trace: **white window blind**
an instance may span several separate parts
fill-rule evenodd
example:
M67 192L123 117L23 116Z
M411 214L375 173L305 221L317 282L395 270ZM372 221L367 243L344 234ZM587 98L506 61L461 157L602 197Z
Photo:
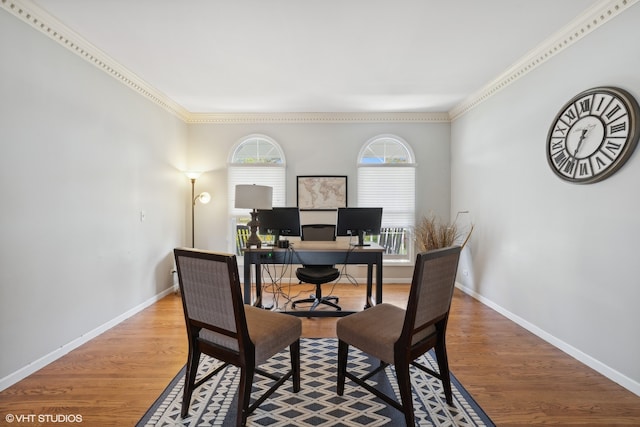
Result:
M358 188L357 207L383 207L382 227L413 227L415 220L415 167L411 164L394 165L388 164L370 166L360 165L358 169Z
M285 167L282 165L273 166L252 164L250 165L230 165L228 171L228 192L230 212L232 216L248 215L249 210L245 209L235 209L235 186L242 184L253 184L269 186L273 188L273 206L286 206Z

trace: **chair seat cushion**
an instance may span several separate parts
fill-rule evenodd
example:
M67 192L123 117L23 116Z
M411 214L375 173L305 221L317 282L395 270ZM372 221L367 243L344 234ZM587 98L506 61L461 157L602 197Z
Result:
M394 364L394 346L400 337L404 324L405 310L394 305L383 303L357 313L338 319L336 326L337 338L389 364ZM413 344L434 334L436 330L435 325L431 325L413 336Z
M336 326L337 338L385 362L394 364L394 345L401 335L405 314L405 310L389 303L383 303L360 312L338 319Z
M322 284L334 281L340 276L340 272L337 268L330 266L310 266L308 267L301 267L296 270L296 275L298 279L305 283L318 284Z
M245 313L249 335L256 348L256 365L265 361L280 351L287 346L299 339L302 331L302 322L300 318L290 315L267 310L248 305L245 305Z

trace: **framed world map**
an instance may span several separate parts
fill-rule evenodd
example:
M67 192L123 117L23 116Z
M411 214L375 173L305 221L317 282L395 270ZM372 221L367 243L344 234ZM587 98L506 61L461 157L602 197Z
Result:
M333 210L343 207L347 207L347 176L297 176L297 204L300 210Z

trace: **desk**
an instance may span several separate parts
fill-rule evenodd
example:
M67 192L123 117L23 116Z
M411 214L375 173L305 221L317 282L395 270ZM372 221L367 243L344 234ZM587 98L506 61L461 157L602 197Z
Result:
M251 277L251 266L255 265L256 293L256 299L253 305L262 306L261 301L261 264L294 264L317 265L352 264L367 265L366 308L382 303L382 272L384 247L374 243L369 246L358 247L342 241L299 241L292 244L290 248L246 248L244 254L244 301L247 305L252 303ZM306 311L295 310L286 312L290 314L306 316L313 314L313 317L344 316L353 313L352 311L326 311L322 310ZM376 281L375 304L372 297L373 279L373 268L375 264Z

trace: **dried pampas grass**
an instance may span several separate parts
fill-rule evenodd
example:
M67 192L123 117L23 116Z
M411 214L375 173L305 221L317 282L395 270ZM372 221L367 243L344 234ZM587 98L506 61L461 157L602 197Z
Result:
M427 217L423 217L416 227L416 238L418 247L421 252L452 246L460 236L459 235L457 227L455 223L443 223L433 215Z

